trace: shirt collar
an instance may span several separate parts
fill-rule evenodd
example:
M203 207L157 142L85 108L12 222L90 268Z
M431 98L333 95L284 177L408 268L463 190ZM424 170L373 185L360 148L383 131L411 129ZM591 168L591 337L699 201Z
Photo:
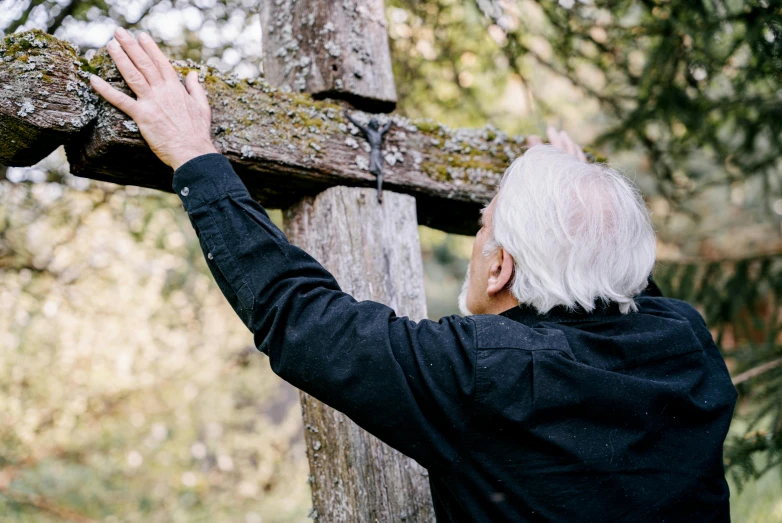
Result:
M519 322L529 325L533 325L542 322L567 322L592 321L621 316L622 314L619 309L619 304L615 302L604 303L600 300L595 308L592 312L587 312L579 306L573 309L560 305L553 308L545 314L539 314L535 308L526 304L521 304L517 306L500 313L500 315Z

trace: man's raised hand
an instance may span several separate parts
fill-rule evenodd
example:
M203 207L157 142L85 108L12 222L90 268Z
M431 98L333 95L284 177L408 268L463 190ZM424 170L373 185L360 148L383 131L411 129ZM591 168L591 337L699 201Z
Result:
M569 135L564 131L557 131L554 127L550 126L547 129L547 134L550 144L557 148L562 150L574 156L583 162L587 162L587 159L581 147L575 143ZM538 135L531 135L527 137L527 143L530 147L542 144L543 140Z
M93 88L109 102L132 118L153 152L165 163L175 169L194 157L217 151L211 141L211 112L206 94L199 82L196 71L189 72L183 86L173 66L148 34L141 33L138 41L124 29L118 28L115 32L116 41L109 42L107 49L122 76L135 95L135 99L121 92L96 75L91 76L90 81Z

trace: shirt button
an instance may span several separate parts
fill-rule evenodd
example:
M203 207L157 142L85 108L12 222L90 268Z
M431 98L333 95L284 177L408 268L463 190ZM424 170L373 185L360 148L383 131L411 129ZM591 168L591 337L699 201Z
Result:
M207 255L207 257L209 260L213 260L213 256L211 252L210 251Z
M184 187L181 191L181 193L183 196L187 196L189 193L189 189L188 187Z

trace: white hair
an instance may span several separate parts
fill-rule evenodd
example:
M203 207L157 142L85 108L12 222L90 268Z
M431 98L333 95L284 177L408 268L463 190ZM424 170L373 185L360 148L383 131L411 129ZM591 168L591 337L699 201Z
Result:
M616 302L623 314L638 310L633 298L646 289L648 277L655 263L656 240L649 213L639 191L631 181L604 164L584 162L550 145L537 145L513 162L503 175L492 216L492 230L482 252L484 256L491 256L500 246L514 259L514 275L510 284L510 290L519 303L531 305L542 315L556 306L565 306L572 310L579 306L586 311L593 311L597 299Z

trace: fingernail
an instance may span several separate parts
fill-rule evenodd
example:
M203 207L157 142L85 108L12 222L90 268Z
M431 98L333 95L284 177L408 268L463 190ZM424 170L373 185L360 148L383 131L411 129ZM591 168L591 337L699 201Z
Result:
M119 46L117 42L113 39L108 42L106 47L111 50L118 50L119 48Z
M151 41L151 37L146 33L145 32L141 32L139 35L139 39L142 40L147 41Z
M129 35L128 31L121 27L119 27L114 31L119 35L125 37L129 36Z

